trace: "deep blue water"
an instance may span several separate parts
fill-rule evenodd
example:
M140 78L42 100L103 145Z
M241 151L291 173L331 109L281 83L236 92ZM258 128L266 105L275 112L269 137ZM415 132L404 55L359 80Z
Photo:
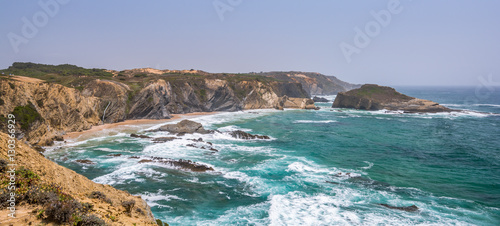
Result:
M454 88L444 87L400 87L396 90L411 96L435 101L451 108L466 110L460 113L413 114L379 111L374 112L331 108L331 103L320 103L321 110L258 110L202 116L191 119L202 123L208 128L225 132L240 129L256 134L268 135L273 139L249 141L234 139L225 133L213 135L187 135L181 139L165 143L153 143L149 140L130 137L125 133L66 144L63 148L47 152L50 158L100 183L107 183L136 195L140 195L148 201L155 216L173 225L356 225L393 224L480 225L500 225L500 87L492 90L470 87ZM159 164L139 164L137 159L127 158L132 155L187 159L213 166L216 172L194 173ZM188 147L189 138L200 138L211 142L219 152L213 153L203 149ZM400 207L415 205L420 209L416 212L408 212L387 208L379 204L387 204ZM75 159L90 159L98 164L89 166L74 163ZM166 133L143 133L152 136L166 136ZM122 153L121 157L106 157L114 153Z

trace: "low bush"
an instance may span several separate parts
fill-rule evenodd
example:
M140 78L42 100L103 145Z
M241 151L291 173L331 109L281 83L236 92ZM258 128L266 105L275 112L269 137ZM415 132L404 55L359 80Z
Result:
M122 202L122 206L125 208L127 213L131 213L132 209L135 205L135 200L130 200Z

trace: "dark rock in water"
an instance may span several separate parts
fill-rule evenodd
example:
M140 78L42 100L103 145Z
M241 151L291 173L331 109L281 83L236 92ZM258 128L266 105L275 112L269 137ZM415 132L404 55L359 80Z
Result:
M141 157L137 156L131 156L128 158L133 159L139 159Z
M338 185L341 183L329 181L324 181L327 183Z
M75 162L76 162L84 164L95 164L93 161L85 159L78 159L80 160L75 160Z
M152 141L156 143L162 143L174 140L174 139L178 139L180 138L172 137L157 137L159 138L154 138Z
M152 138L150 136L144 135L130 134L130 137L139 138Z
M151 157L148 159L142 159L138 162L141 163L151 163L149 162L160 163L165 164L181 168L181 169L188 170L195 172L197 172L214 171L215 170L211 167L198 163L194 162L190 160L182 160L184 159L176 160L158 157Z
M329 102L329 100L325 98L315 96L312 100L315 102Z
M113 157L118 157L122 155L123 154L109 154L106 156Z
M399 210L409 212L415 212L419 210L419 208L417 206L413 205L409 206L401 207L392 206L387 204L378 204L380 205L388 208L391 209Z
M195 121L186 120L182 120L182 121L176 124L169 124L162 126L157 130L161 131L165 131L176 134L188 133L189 134L195 133L206 134L211 133L211 131L209 130L205 130L202 125L201 123L193 122Z
M208 150L212 151L217 152L220 151L212 147Z
M349 92L342 92L338 93L332 107L337 108L351 108L365 110L380 110L385 109L394 111L399 110L408 113L425 113L448 112L454 111L453 110L440 105L437 103L427 100L419 99L402 94L390 87L380 86L372 84L365 84L360 88L348 91Z
M201 138L197 138L199 139L187 139L195 142L203 142L203 139Z
M36 145L32 147L34 148L32 149L34 149L40 153L46 152L45 151L45 149L40 146Z
M270 137L265 135L253 135L240 130L236 130L229 133L232 137L240 139L270 139Z

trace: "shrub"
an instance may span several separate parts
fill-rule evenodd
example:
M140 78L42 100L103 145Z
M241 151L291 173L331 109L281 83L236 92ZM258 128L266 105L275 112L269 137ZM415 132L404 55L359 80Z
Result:
M126 201L122 202L122 206L125 208L127 213L131 213L132 209L133 208L135 204L135 200L128 200L130 201Z
M75 224L78 226L99 226L106 225L105 221L101 219L95 215L91 214L86 214L88 215L82 215L80 221Z
M53 191L43 189L38 186L32 186L28 191L25 196L26 203L27 202L31 204L37 204L44 205L59 200L59 195Z
M36 121L43 120L43 119L31 102L28 102L28 104L24 106L19 106L15 107L12 113L12 114L16 116L16 120L20 125L22 130L28 130L32 123Z
M45 210L45 214L49 220L53 221L57 223L67 223L73 221L75 221L74 217L78 216L78 213L82 210L82 206L79 202L75 200L71 200L61 201L58 200L50 203L46 206Z
M3 159L0 159L0 173L1 173L5 172L8 168L8 161Z
M103 200L104 201L110 204L112 204L112 203L111 199L107 198L106 195L99 191L93 191L89 196L90 198Z

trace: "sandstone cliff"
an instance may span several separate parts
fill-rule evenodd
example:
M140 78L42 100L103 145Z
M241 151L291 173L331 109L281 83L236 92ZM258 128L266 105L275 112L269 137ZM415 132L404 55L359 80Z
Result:
M395 89L388 87L369 84L365 84L361 88L352 90L347 92L342 92L338 94L332 106L335 108L350 108L368 110L380 110L384 109L391 110L400 110L406 113L411 113L426 112L430 113L443 112L450 112L452 110L432 101L415 98L399 93Z
M339 92L344 92L355 88L359 88L360 85L348 83L340 80L334 76L326 76L322 74L318 73L310 72L296 72L293 71L289 72L272 72L258 73L266 76L293 83L300 83L308 94L309 95L333 95Z
M35 77L17 76L0 76L0 118L15 113L18 120L19 138L24 138L31 144L43 146L51 144L67 132L86 130L101 123L112 123L130 119L162 119L171 118L170 114L178 114L196 112L231 111L250 109L275 108L277 109L290 108L315 109L314 102L309 99L309 95L300 82L283 81L264 76L244 74L212 74L196 70L182 71L147 69L136 69L118 72L109 70L93 69L86 69L70 65L51 66L28 63L16 63L6 70ZM5 120L1 120L0 128L5 128ZM80 74L72 77L71 73Z

